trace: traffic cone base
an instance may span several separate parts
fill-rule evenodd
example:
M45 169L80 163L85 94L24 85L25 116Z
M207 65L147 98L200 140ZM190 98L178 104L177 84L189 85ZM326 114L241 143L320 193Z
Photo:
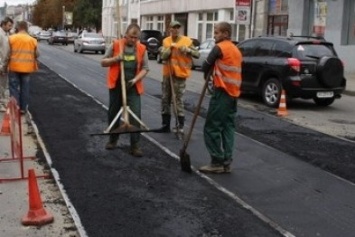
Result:
M9 135L11 134L10 127L10 121L9 108L7 108L7 110L3 118L2 126L1 129L0 134L3 135Z
M41 208L43 209L32 211L30 210L27 215L22 218L22 224L28 226L26 225L31 225L40 226L46 224L51 223L54 221L54 217L50 214L45 211L45 209Z
M43 206L39 191L37 182L35 174L33 169L30 169L28 173L29 193L29 209L30 209L27 214L22 219L22 224L25 225L34 225L38 226L50 223L54 220L53 216L46 211Z
M288 115L286 103L286 95L285 90L282 90L282 91L280 99L279 107L277 113L278 116L286 116Z

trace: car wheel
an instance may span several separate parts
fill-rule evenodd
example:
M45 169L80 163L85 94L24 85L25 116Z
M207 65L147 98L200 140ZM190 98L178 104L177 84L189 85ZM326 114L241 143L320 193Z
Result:
M104 54L105 54L105 50L102 50L101 53Z
M268 79L263 85L262 90L262 98L265 104L269 107L275 108L278 107L280 99L281 91L281 85L279 81L275 78L270 78L272 79Z
M316 105L324 107L331 105L335 100L334 96L333 98L315 98L313 99L316 104Z

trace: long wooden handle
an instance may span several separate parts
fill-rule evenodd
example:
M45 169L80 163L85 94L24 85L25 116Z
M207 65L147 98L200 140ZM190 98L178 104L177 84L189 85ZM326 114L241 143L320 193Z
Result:
M209 75L205 81L201 94L199 98L199 100L194 114L190 128L187 136L184 142L183 150L186 150L192 134L194 126L200 111L201 105L205 95L208 84L209 79Z

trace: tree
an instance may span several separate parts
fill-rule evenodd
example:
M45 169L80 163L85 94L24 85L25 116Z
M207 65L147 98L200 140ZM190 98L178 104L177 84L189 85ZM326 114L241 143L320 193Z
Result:
M73 12L73 27L94 27L98 30L101 29L101 24L102 0L37 0L33 13L33 24L41 26L43 28L61 28L63 21L63 6L65 7L65 11Z

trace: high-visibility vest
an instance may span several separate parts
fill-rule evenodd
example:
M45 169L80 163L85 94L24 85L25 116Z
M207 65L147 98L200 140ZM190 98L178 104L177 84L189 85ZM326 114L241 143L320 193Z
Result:
M175 43L175 47L171 49L171 54L169 62L164 64L163 67L163 76L169 76L169 65L170 63L171 73L177 77L184 79L188 78L190 76L191 72L192 63L192 59L191 55L184 54L180 52L179 48L183 46L189 47L192 45L192 41L189 37L183 36L179 36L179 40ZM164 48L168 48L172 45L173 41L171 36L166 38L165 38L163 42L163 46Z
M225 40L217 44L220 48L223 55L223 59L217 59L215 63L213 75L214 81L214 86L217 88L223 88L230 96L235 97L239 97L240 93L240 88L242 80L241 74L242 66L241 68L242 62L242 55L238 48L229 40Z
M37 43L36 39L30 36L26 33L19 33L9 36L9 40L11 51L9 65L9 70L14 72L27 73L31 73L37 70L38 68L36 57Z
M120 63L114 63L109 67L107 77L107 85L109 89L115 88L117 80L121 77L120 76L121 70ZM142 69L144 56L146 49L145 45L141 44L142 43L137 43L136 45L136 49L137 69L136 74L138 74ZM126 42L126 39L121 39L119 40L114 40L113 45L113 56L117 56L121 53L121 49L120 48L122 44L123 48ZM137 91L138 94L142 94L144 91L143 84L142 80L140 80L135 84Z

